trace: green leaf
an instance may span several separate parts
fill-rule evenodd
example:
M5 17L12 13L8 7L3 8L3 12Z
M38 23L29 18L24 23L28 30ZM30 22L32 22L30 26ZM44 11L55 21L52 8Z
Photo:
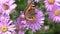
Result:
M30 30L29 29L28 34L33 34L32 30Z
M23 12L27 5L27 1L29 0L16 0L16 2L14 2L18 5L17 6L16 10L20 10L19 11L23 10Z
M30 29L26 31L25 34L33 34L32 30Z

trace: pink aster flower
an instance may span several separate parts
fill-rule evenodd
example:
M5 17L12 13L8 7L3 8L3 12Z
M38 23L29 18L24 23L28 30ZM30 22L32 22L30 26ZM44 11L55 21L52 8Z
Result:
M49 26L45 26L44 28L45 30L49 30Z
M33 1L38 3L40 0L28 0L28 3L31 3Z
M8 0L0 0L0 4L10 1Z
M56 6L54 6L52 10L53 11L48 11L49 18L53 21L56 22L60 22L60 7Z
M4 21L8 22L10 18L9 14L4 13L0 15L0 22L3 21Z
M20 13L19 17L15 20L14 21L15 24L17 28L18 32L18 34L24 34L24 29L26 26L25 27L26 22L24 14L21 10Z
M9 12L8 14L5 10L4 12L0 7L0 15L4 14L4 13L9 15Z
M12 32L17 28L13 28L16 26L12 24L12 21L6 22L2 21L1 23L0 21L0 34L13 34L10 32Z
M14 32L13 30L12 34L16 34L15 30Z
M23 31L19 31L19 33L17 34L24 34L24 32Z
M37 30L38 30L43 26L44 22L43 19L44 21L44 15L42 11L36 8L34 9L36 10L31 10L33 9L29 10L28 14L27 15L25 11L26 23L27 28L32 29L33 33L34 32Z
M16 8L17 5L16 4L12 4L16 1L14 0L8 0L10 1L0 4L0 9L1 9L7 13L9 13Z
M38 3L40 0L33 0Z
M60 0L46 0L44 1L46 9L48 10L52 10L52 7L55 5L60 6L59 2L60 4Z

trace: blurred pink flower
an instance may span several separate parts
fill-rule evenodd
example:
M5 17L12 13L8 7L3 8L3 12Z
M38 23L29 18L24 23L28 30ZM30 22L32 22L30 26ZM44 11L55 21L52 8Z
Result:
M49 26L45 26L44 28L45 30L49 30Z
M38 2L37 3L41 0L28 0L28 3L34 2Z
M46 9L51 11L53 6L56 5L56 6L60 6L60 0L44 0L45 5Z
M12 33L13 34L17 34L14 30Z
M16 26L12 24L12 21L6 22L7 21L3 21L1 22L0 23L0 34L13 34L10 32L12 32L17 28L13 28Z
M1 9L7 13L9 13L16 8L17 5L16 4L12 4L16 1L14 0L8 0L10 1L0 4L0 9Z

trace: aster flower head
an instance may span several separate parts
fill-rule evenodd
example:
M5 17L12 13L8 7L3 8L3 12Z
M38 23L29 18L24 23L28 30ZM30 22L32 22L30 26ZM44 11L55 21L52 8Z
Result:
M0 0L0 4L10 1L8 0Z
M27 29L28 28L32 29L33 32L36 32L34 31L39 30L44 23L43 19L44 21L44 15L41 10L37 9L39 8L35 8L30 10L29 8L29 10L25 12L26 22Z
M9 14L3 13L0 15L0 22L4 21L8 22L10 19L10 18Z
M52 10L52 7L55 5L60 6L59 2L60 4L60 0L46 0L44 1L46 9L48 10Z
M33 1L38 3L40 0L28 0L28 3L31 3Z
M16 26L17 31L18 29L18 34L24 34L24 30L26 26L25 27L26 22L24 14L21 10L20 13L19 17L15 20L14 21L14 22Z
M16 34L15 30L14 32L13 30L12 34Z
M48 11L49 18L53 21L56 22L60 22L60 8L58 6L54 6L52 10L53 11Z
M11 13L9 12L15 9L17 5L16 4L12 4L16 1L14 0L8 0L10 1L0 4L0 8L7 13Z
M38 3L40 0L33 0Z
M49 26L45 26L44 28L45 30L49 30Z
M19 17L15 20L14 21L14 22L17 26L19 23L19 25L24 24L26 23L25 18L24 12L20 11L20 13ZM17 23L16 24L16 22L17 22Z
M9 13L6 13L9 11L3 11L0 7L0 15L5 14L9 15Z
M23 31L19 31L19 33L17 34L24 34L24 32Z
M0 23L0 34L12 34L12 32L17 28L13 28L16 26L14 25L12 25L12 21L7 22L3 21L4 22Z

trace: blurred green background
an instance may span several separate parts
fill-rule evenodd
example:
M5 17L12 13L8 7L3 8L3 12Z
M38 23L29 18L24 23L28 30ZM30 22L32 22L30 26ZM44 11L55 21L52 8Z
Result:
M40 2L39 3L35 3L35 5L39 7L39 10L40 8L43 12L45 16L44 25L44 26L41 26L43 27L39 30L35 32L30 31L32 30L25 31L25 34L60 34L60 23L56 23L51 21L52 20L49 20L47 12L45 8L44 1L45 0L40 0ZM14 2L18 5L17 6L15 10L16 10L14 13L10 14L11 19L13 20L17 18L19 15L21 10L22 11L23 11L27 8L28 4L28 0L14 0L17 2ZM45 26L47 26L50 28L47 30L45 30Z

